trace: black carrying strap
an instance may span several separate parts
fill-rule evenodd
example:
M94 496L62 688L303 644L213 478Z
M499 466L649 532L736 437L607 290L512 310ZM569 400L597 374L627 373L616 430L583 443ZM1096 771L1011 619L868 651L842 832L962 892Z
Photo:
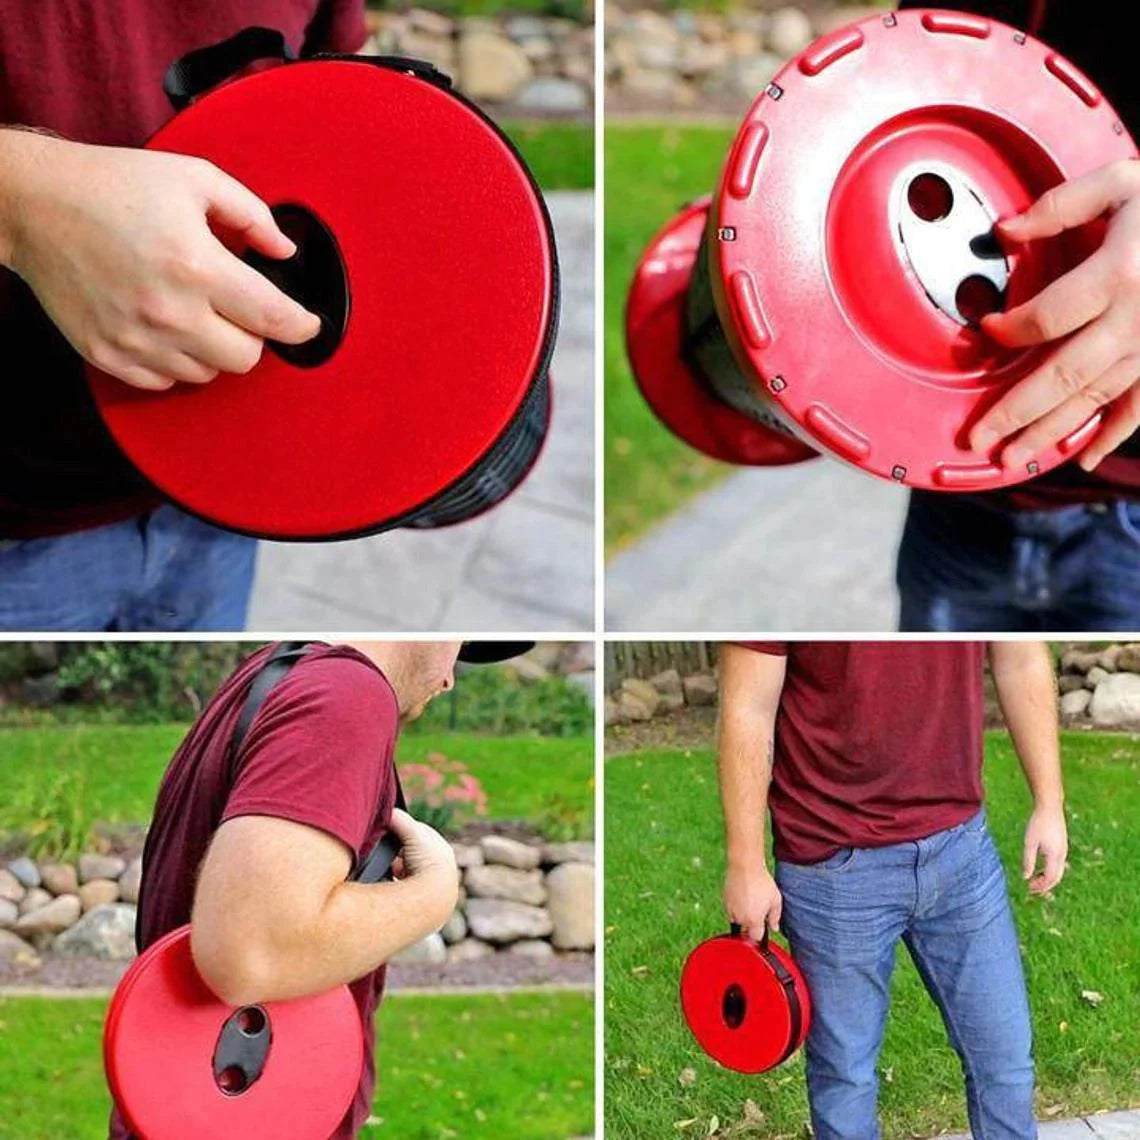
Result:
M258 26L251 26L218 43L193 50L175 60L166 71L162 87L175 111L183 110L196 98L239 73L254 63L266 60L293 62L297 57L279 30ZM322 60L352 60L407 73L445 89L451 88L451 78L428 61L393 55L360 55L333 53L318 53L307 58Z
M251 684L230 740L227 766L230 787L236 780L239 768L238 760L241 748L252 725L272 690L297 663L312 651L312 644L304 642L289 642L278 645L263 664ZM394 832L388 832L380 838L367 855L355 867L350 879L362 883L376 883L391 877L393 864L401 849L401 842ZM397 771L392 767L396 788L395 807L403 811L407 810L405 797Z
M789 1039L786 1047L776 1063L781 1065L794 1051L797 1046L803 1023L803 1011L794 978L777 955L769 949L769 931L766 924L764 933L757 945L765 961L773 971L786 994L789 1012ZM743 936L742 925L733 921L730 925L730 937L738 938Z
M282 33L276 29L254 26L245 28L224 41L189 52L173 62L166 71L163 81L163 89L173 107L181 111L200 95L254 63L263 60L292 61L296 57Z

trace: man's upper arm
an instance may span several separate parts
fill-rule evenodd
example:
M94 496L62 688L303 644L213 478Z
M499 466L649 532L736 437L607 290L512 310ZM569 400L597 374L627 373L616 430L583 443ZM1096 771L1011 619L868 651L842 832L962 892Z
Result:
M1017 673L1024 669L1037 669L1046 661L1050 660L1048 646L1042 641L996 641L988 643L988 655L995 682L1000 683L1003 675Z
M756 647L736 644L722 645L720 660L720 700L723 719L770 726L774 724L786 672L786 654L777 643L754 643Z

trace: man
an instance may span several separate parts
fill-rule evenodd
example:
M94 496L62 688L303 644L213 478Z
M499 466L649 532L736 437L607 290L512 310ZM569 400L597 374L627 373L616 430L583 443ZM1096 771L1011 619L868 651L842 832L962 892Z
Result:
M224 247L212 227L233 230L268 257L287 258L294 248L258 197L206 161L138 149L173 112L161 88L164 71L179 56L256 24L278 28L295 52L358 51L365 39L362 0L221 0L211 3L135 0L109 5L80 0L12 0L0 22L0 337L4 345L4 405L0 420L0 630L243 629L254 570L255 542L202 524L163 502L117 451L96 414L83 375L84 358L132 387L153 389L210 382L219 372L246 373L257 363L266 338L299 344L315 335L320 322Z
M983 330L1004 346L1054 345L1041 364L972 425L970 439L976 451L996 454L1003 465L1019 469L1103 408L1105 426L1074 461L1010 491L964 495L913 491L897 563L901 629L947 631L1121 630L1140 623L1140 412L1140 163L1122 161L1056 188L1019 216L1001 221L997 233L1007 248L1042 241L1104 215L1108 223L1103 246L1088 259L1025 303L982 320ZM1140 94L1130 40L1117 32L1117 5L1075 0L952 0L938 6L974 11L1026 29L1071 59L1100 86L1134 136L1140 139ZM904 0L900 7L928 7L926 0Z
M519 643L412 642L374 642L339 645L315 644L271 687L231 757L231 746L251 685L274 650L271 646L249 657L221 687L185 737L163 778L144 854L138 925L140 950L190 921L192 954L201 976L218 996L236 1006L294 998L350 983L366 1038L365 1067L353 1105L331 1140L355 1138L369 1115L375 1082L373 1017L384 986L384 964L393 954L443 925L457 903L458 873L449 843L435 831L397 808L393 753L400 725L420 715L429 700L452 687L456 657L482 662L505 659L530 647ZM403 843L398 879L369 885L348 881L351 870L388 831ZM112 1114L110 1140L127 1140L129 1133L117 1113Z
M727 850L724 902L728 915L756 940L782 926L812 995L813 1017L806 1048L808 1094L815 1140L874 1140L878 1137L876 1060L882 1042L897 942L905 942L963 1064L970 1124L977 1140L1034 1140L1033 1071L1029 1012L1016 935L1002 868L986 827L982 785L984 647L977 643L747 643L722 648L718 761ZM1039 643L998 642L988 648L998 699L1036 805L1026 827L1022 871L1032 893L1045 894L1061 880L1067 851L1053 673L1047 648ZM774 877L765 864L765 814L771 810L776 865Z

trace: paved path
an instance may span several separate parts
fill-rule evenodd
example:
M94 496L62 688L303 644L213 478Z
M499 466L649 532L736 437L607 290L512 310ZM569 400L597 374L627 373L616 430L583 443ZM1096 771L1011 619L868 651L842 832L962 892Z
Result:
M886 632L896 629L897 602L893 579L895 553L905 511L906 491L826 458L782 468L743 469L682 508L638 543L612 559L606 569L607 630L620 631L803 631Z
M435 531L398 530L368 539L317 545L262 543L248 628L263 631L537 631L581 631L593 628L594 446L593 194L586 192L556 192L546 196L556 231L562 277L562 319L552 370L554 400L552 430L538 464L518 492L499 508L472 522Z
M1140 1140L1140 1110L1128 1110L1081 1118L1058 1121L1044 1122L1039 1125L1039 1140ZM942 1140L970 1140L968 1133L942 1138Z

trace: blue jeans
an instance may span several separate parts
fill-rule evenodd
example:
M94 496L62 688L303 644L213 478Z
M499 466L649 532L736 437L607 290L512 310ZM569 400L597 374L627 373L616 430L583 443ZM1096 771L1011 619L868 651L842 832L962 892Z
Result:
M875 848L847 848L815 865L776 864L776 880L783 896L783 927L812 999L812 1023L806 1045L806 1075L815 1140L878 1140L876 1063L883 1036L897 944L902 939L940 1012L964 1070L968 1113L974 1140L1033 1140L1037 1135L1033 1110L1034 1076L1029 1010L1016 933L1001 865L982 812L963 824L916 841Z
M1122 501L1080 505L1044 511L1013 511L988 497L913 491L898 555L896 578L901 598L900 627L903 631L962 632L1120 631L1140 629L1140 503Z
M115 524L51 538L0 542L0 631L232 631L244 629L254 572L256 540L218 530L168 505L148 515Z

